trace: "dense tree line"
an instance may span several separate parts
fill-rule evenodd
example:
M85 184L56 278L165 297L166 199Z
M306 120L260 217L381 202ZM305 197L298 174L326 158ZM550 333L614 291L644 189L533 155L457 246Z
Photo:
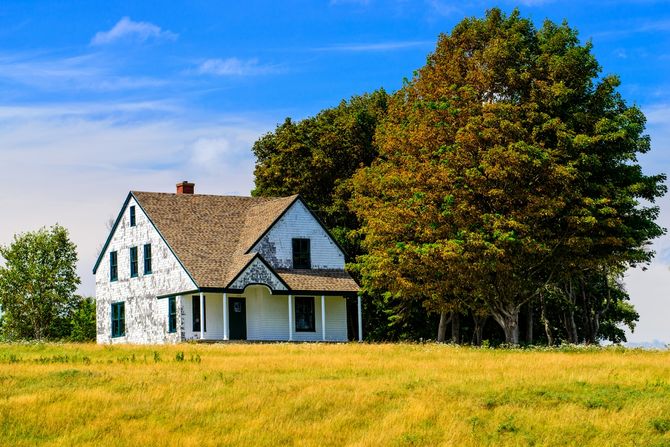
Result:
M644 134L645 117L637 107L628 105L616 90L620 83L616 76L603 76L589 44L580 43L575 29L546 20L540 29L516 11L508 16L493 8L481 19L465 19L448 34L442 34L424 66L392 96L381 90L351 99L298 123L289 119L256 142L256 195L300 194L316 210L353 257L349 269L360 279L366 293L365 324L368 339L433 338L479 344L485 339L519 343L596 343L600 340L624 341L623 324L632 329L638 317L620 281L625 268L649 262L653 256L647 243L665 232L655 222L659 209L652 203L666 192L664 175L644 175L636 157L650 149L649 137Z

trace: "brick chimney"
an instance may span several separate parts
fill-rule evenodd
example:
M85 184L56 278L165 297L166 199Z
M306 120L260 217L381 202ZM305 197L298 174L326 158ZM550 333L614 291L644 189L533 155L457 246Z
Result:
M184 182L177 183L176 186L176 194L194 194L194 188L195 184L194 183L190 183L187 181L182 181Z

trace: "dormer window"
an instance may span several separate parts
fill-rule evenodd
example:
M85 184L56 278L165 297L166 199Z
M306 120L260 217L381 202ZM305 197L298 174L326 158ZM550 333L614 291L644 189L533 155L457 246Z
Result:
M130 209L129 214L130 212L130 226L132 227L136 225L136 215L135 206L131 206Z
M311 269L310 239L302 238L292 238L293 258L293 269Z

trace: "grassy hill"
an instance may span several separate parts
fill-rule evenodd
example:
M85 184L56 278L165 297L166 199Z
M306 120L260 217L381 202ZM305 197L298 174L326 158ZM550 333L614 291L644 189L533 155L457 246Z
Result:
M0 444L16 446L123 445L192 446L237 445L356 446L485 445L670 446L670 353L620 349L548 350L492 350L432 345L284 344L183 345L158 347L39 344L33 345L0 345Z

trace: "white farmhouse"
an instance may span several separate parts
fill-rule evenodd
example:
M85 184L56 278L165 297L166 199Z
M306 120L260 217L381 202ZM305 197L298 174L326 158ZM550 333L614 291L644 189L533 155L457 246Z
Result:
M348 337L346 297L356 297L360 288L345 270L345 253L300 197L266 198L194 194L194 183L180 182L175 193L129 192L93 270L96 277L97 343L167 343L194 339L216 340L346 341ZM357 337L361 339L361 302L358 296L357 307Z

